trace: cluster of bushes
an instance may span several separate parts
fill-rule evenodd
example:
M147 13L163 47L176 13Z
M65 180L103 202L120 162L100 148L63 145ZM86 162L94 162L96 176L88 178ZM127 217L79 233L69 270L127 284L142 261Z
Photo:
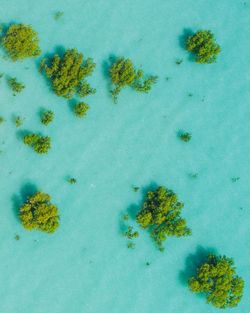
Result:
M24 227L29 230L38 230L49 233L53 233L59 226L59 219L58 208L50 202L52 198L48 194L41 192L37 192L30 196L29 196L27 200L20 208L19 214L21 222Z
M188 282L189 287L192 292L205 294L207 302L218 308L236 307L243 295L244 281L241 277L237 276L233 260L225 256L217 256L210 253L204 263L198 267L196 275L190 278ZM177 195L165 187L161 186L154 190L148 191L143 204L136 217L136 221L143 229L147 229L161 251L163 250L163 242L169 237L181 237L191 235L191 230L187 225L186 220L181 216L183 205L178 199ZM84 59L83 54L74 49L67 49L63 54L55 54L42 60L40 69L50 81L52 89L57 96L69 99L75 96L81 98L94 94L96 90L86 81L87 77L91 76L96 66L91 58ZM37 192L30 196L20 208L19 214L22 225L29 230L38 230L52 234L59 226L59 215L57 206L51 204L51 198L47 193ZM113 88L110 93L116 103L118 96L124 88L129 87L138 92L148 93L157 80L157 76L145 75L143 70L135 68L132 60L123 57L118 59L109 67L109 73ZM41 54L37 33L29 25L19 24L12 24L2 36L1 42L9 57L14 61L22 60L26 58L36 57ZM186 39L186 49L194 54L197 63L214 63L221 50L210 30L200 30ZM51 146L51 137L33 133L23 136L23 143L33 148L35 152L42 154L47 153ZM133 240L139 236L139 232L129 225L123 234L129 241L128 247L133 248L134 244ZM74 112L77 117L83 118L89 109L89 105L84 102L78 102L74 107ZM21 92L26 87L15 78L9 78L8 83L14 95ZM54 113L49 110L42 113L40 122L46 125L50 124L54 118ZM183 132L178 135L182 141L187 142L191 139L191 133ZM21 126L23 119L18 115L14 120L17 127ZM64 12L57 12L54 17L57 21ZM69 178L68 182L73 185L77 182L75 178ZM175 64L181 64L183 60L177 60ZM0 124L5 120L0 116ZM134 187L134 191L138 191L140 187ZM128 221L128 214L123 219Z

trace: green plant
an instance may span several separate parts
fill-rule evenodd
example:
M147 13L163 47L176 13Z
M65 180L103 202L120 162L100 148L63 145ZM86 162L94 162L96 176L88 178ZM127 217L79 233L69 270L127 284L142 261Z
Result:
M138 192L140 189L141 188L137 186L133 186L133 190L134 192Z
M64 14L65 13L61 11L57 11L56 13L55 11L54 18L56 21L60 19Z
M178 135L181 140L185 142L189 142L191 140L192 136L190 133L186 132L180 132Z
M188 37L186 42L186 46L187 50L194 53L196 57L196 62L199 63L214 63L216 60L217 55L219 54L221 50L220 46L216 43L214 36L211 31L207 30L202 30L197 32L193 35Z
M182 64L183 60L184 59L177 59L175 63L178 65Z
M122 218L124 222L125 221L128 221L129 219L129 215L128 214L124 214Z
M38 134L30 133L32 134L25 135L23 139L24 144L28 145L34 149L34 151L38 153L39 154L46 154L51 147L51 138L47 136L42 136Z
M0 117L0 124L4 123L5 121L5 120L1 115Z
M244 284L244 280L240 277L236 275L236 270L233 259L229 258L225 256L217 256L213 254L209 254L205 262L201 266L197 268L197 272L196 276L190 278L188 283L189 287L192 292L201 293L205 293L207 302L218 308L224 309L237 306L241 299L243 294Z
M59 219L58 208L50 202L51 198L48 194L41 192L36 192L28 198L26 202L21 206L20 211L20 219L22 224L26 229L30 230L34 230L34 229L49 233L53 233L57 229L59 225Z
M79 97L81 97L82 98L92 94L95 94L96 93L96 89L92 88L88 82L86 81L84 81L79 84L78 92L77 90Z
M41 52L39 46L39 42L37 34L32 28L31 26L22 24L12 24L8 29L6 33L2 39L2 43L4 47L7 51L13 61L20 60L25 58L38 56Z
M14 120L15 124L17 128L21 126L22 126L24 119L19 116L16 116Z
M133 230L135 229L131 226L128 226L128 227L125 233L124 232L124 236L128 238L129 239L133 239L139 237L139 233L136 231Z
M74 106L74 112L76 116L81 118L85 116L86 115L88 110L89 110L89 106L85 103L82 102L78 103Z
M73 178L69 178L68 180L69 184L71 184L72 185L77 183L77 180L76 179L72 177Z
M15 238L15 240L19 241L20 239L20 235L16 234L14 238Z
M112 64L109 71L112 82L115 86L111 93L115 102L116 102L119 94L122 89L128 86L131 87L138 92L142 92L147 93L151 90L152 85L156 83L157 79L157 76L150 76L146 78L144 76L144 71L140 69L138 70L135 69L133 63L130 59L119 58L116 62Z
M151 191L147 192L145 200L141 208L136 217L137 222L142 228L150 230L151 236L154 240L162 252L163 248L162 243L170 236L174 236L178 237L187 236L191 235L191 230L187 227L186 220L181 217L181 211L183 207L183 203L179 202L176 194L172 191L160 185L155 191Z
M22 91L25 87L25 85L20 82L18 82L16 78L8 78L7 81L9 86L13 92L14 97L17 93L23 92Z
M81 97L86 95L86 93L93 93L91 88L84 80L86 77L91 75L96 65L90 57L84 61L83 58L83 54L79 53L76 49L68 49L61 57L57 54L50 58L44 58L41 63L40 70L45 72L45 74L51 82L53 91L59 96L63 97L67 99L71 99L76 93Z
M54 112L53 112L50 110L42 112L41 119L41 123L47 126L49 124L53 121L54 117Z
M136 248L135 247L135 243L131 241L127 243L127 248L132 249Z

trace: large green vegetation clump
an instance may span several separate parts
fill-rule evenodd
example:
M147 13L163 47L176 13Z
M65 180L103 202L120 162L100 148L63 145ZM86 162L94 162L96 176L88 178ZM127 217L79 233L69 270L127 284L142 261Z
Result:
M241 299L243 294L244 284L244 280L240 277L236 275L236 271L233 259L229 258L225 256L217 256L213 254L210 254L207 259L197 270L196 276L190 278L189 283L189 288L194 292L201 293L205 293L207 302L218 308L224 309L237 306Z
M21 222L24 227L29 230L34 230L34 229L49 233L53 233L57 229L59 225L59 219L58 208L50 202L51 198L48 194L41 192L37 192L30 196L27 200L20 208L20 216Z
M181 211L183 207L183 203L179 202L176 194L172 191L160 185L155 191L151 191L147 192L146 198L142 207L140 211L137 215L136 219L142 228L150 230L152 238L153 238L161 250L163 250L163 242L170 236L174 236L179 237L191 235L191 230L187 226L186 220L181 217Z
M22 24L12 24L8 29L6 33L2 39L2 43L4 47L13 61L21 60L26 58L38 56L41 52L39 46L39 42L37 34L32 28L31 26Z
M219 54L221 50L220 46L216 43L216 41L212 32L208 30L202 30L204 31L199 31L193 35L188 37L186 42L186 46L187 50L194 53L196 57L196 62L199 63L214 63L216 60L217 55Z
M86 77L91 75L96 65L90 57L84 61L82 52L81 54L75 49L68 49L61 57L57 53L52 57L43 59L41 63L41 71L44 71L46 76L51 82L53 90L57 95L65 98L70 100L76 93L80 97L86 96L95 92L85 80Z
M138 92L142 92L147 93L151 90L152 85L156 83L157 76L148 76L146 79L144 76L144 71L140 69L138 70L135 69L133 63L130 59L120 58L111 66L109 71L112 82L115 86L111 93L116 103L118 95L122 89L128 86L131 87Z
M46 154L49 150L51 147L51 138L47 136L42 136L38 134L31 133L24 136L23 140L24 144L28 145L33 148L36 153L41 154Z

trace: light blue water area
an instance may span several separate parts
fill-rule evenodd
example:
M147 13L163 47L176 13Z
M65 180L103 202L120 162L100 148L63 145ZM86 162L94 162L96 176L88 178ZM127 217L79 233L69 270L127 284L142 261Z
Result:
M232 0L56 0L1 0L0 19L2 23L19 22L31 24L38 33L43 54L54 52L57 47L74 48L95 59L98 67L89 81L97 90L97 94L86 99L91 108L86 118L82 120L74 116L67 101L54 95L44 77L37 72L40 58L16 63L0 59L0 72L16 77L27 85L23 93L13 97L3 77L0 86L0 113L7 121L0 126L1 193L0 200L0 259L0 313L7 313L209 313L218 311L205 303L204 298L191 293L187 288L186 279L193 269L193 264L208 249L234 258L239 275L246 279L245 294L235 313L250 313L250 276L249 265L250 237L249 168L250 65L249 61L250 1ZM183 214L193 231L192 237L178 239L172 238L166 242L164 254L157 250L146 232L141 231L134 250L128 249L122 231L121 216L141 204L145 190L153 184L164 185L174 190L185 204ZM159 75L158 83L148 95L138 94L128 89L121 92L118 104L114 105L108 91L109 83L106 71L108 59L111 55L131 57L137 67L142 66L146 73ZM61 226L54 235L24 231L17 217L18 207L25 197L36 188L50 194L55 204L60 208ZM183 48L183 36L187 30L212 29L223 50L215 65L198 65L191 61L189 55ZM39 156L21 142L20 135L23 130L37 131L52 137L52 148L47 155ZM55 121L48 127L42 126L39 120L39 112L42 107L55 111ZM176 138L179 130L192 132L192 140L186 144ZM15 114L25 118L23 126L17 130L12 120ZM77 178L77 184L71 185L65 180L68 175ZM55 11L63 11L64 15L56 22L53 17ZM133 185L142 187L137 194L132 190ZM189 177L190 173L198 173L197 179ZM182 65L176 65L176 59L183 59ZM241 177L237 182L232 182L232 177ZM19 242L14 239L16 234L20 235Z

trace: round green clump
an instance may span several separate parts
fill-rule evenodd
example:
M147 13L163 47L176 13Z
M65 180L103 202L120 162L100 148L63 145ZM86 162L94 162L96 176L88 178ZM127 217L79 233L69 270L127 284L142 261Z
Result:
M233 259L229 258L225 256L217 256L213 254L209 254L205 262L199 267L198 267L196 276L190 278L189 283L189 287L192 292L199 293L205 293L207 301L217 308L223 309L228 308L236 307L240 301L243 295L244 284L244 280L240 277L236 275L236 271Z
M50 110L42 112L41 119L41 123L45 125L46 126L48 125L53 121L54 117L54 112L53 112Z
M87 112L89 109L89 108L88 104L87 104L83 102L79 102L81 103L77 103L74 107L74 112L77 117L82 118L85 116L86 116Z
M48 79L50 79L52 86L52 88L56 95L63 97L67 99L71 99L76 93L79 97L83 97L95 93L95 89L91 88L90 86L84 79L92 74L94 70L96 65L91 58L84 60L83 58L83 54L78 52L76 49L69 49L61 56L55 54L50 58L46 58L42 60L40 67L41 72L44 71Z
M120 58L114 63L113 63L109 70L109 75L110 73L111 80L115 87L111 92L113 98L116 103L118 95L123 88L129 86L138 92L142 92L147 93L151 90L153 84L155 84L158 76L150 76L146 78L144 76L144 71L140 69L138 70L135 69L133 63L130 59Z
M191 230L187 226L186 220L181 217L181 211L183 207L183 203L179 202L176 194L172 191L160 185L155 191L151 191L147 192L146 197L141 209L137 215L136 219L138 224L143 228L150 230L151 236L154 239L160 250L164 250L163 249L162 243L170 236L180 237L185 236L191 235Z
M18 95L17 94L22 92L25 87L25 85L17 80L15 77L11 77L7 79L8 84L13 93L14 96Z
M193 35L188 37L186 42L186 46L187 50L194 53L196 57L196 62L199 63L212 63L216 62L217 55L219 54L221 50L220 46L216 43L216 41L212 32L208 30L202 30L204 31L199 31L197 32Z
M24 144L28 145L33 148L36 153L41 154L46 154L49 150L51 147L51 138L47 136L42 136L38 134L36 134L30 133L32 134L25 135L23 139Z
M49 233L53 233L58 228L59 224L59 219L58 208L50 202L51 198L48 194L41 192L36 192L28 198L26 202L20 207L20 212L19 214L21 222L25 229L30 230L38 230Z
M2 40L2 44L7 51L13 61L21 60L26 58L33 57L40 55L41 51L39 47L39 42L37 34L32 28L31 26L22 24L12 24L8 29Z

